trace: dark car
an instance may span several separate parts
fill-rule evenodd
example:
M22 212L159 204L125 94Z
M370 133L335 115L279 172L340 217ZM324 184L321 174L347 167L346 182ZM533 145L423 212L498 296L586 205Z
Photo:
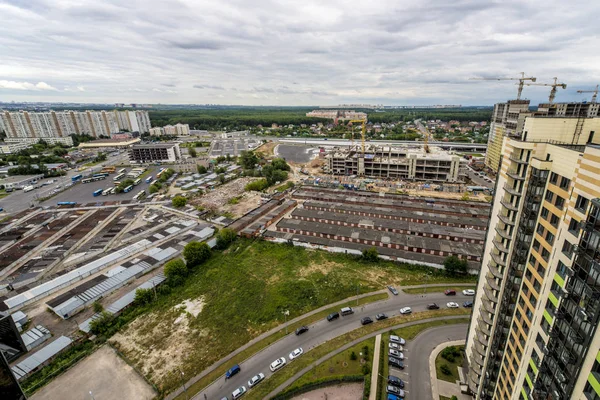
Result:
M362 325L366 325L371 323L374 321L369 317L365 317L361 319L361 323Z
M338 312L333 312L335 313L332 313L327 316L327 320L330 321L340 318L338 317L340 316Z
M445 295L456 295L456 291L451 289L445 290Z
M295 332L296 335L299 335L308 331L310 329L306 326L302 326L298 328L297 328Z
M390 356L389 358L388 356L388 363L389 365L399 369L404 369L404 363L399 360L395 358Z
M463 306L467 308L472 308L473 306L473 302L471 301L467 301L463 303Z
M396 288L392 286L389 286L387 287L390 292L394 295L398 295L398 292Z
M381 314L377 314L375 318L379 321L379 320L383 320L388 318L388 316L384 313L379 313Z
M391 375L389 375L387 380L388 384L396 386L402 388L404 388L405 384L401 379L395 376Z
M439 307L436 303L432 303L427 306L427 309L431 310L435 310L440 308Z
M226 379L228 379L232 377L241 371L241 368L236 364L227 371L225 375Z

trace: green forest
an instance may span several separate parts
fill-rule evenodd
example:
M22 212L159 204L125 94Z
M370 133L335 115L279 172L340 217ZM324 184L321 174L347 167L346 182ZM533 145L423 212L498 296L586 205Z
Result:
M260 125L270 128L273 123L280 125L287 125L314 124L320 122L327 123L332 121L320 118L306 117L306 113L311 111L315 108L299 107L228 107L224 108L207 109L155 110L148 112L153 126L164 126L169 124L184 123L189 124L191 129L212 130L220 130L225 129L230 130L246 129ZM412 120L416 118L467 121L489 121L492 113L492 108L487 109L469 108L459 109L401 109L387 110L383 112L372 110L360 110L368 113L368 120L374 123L405 121Z

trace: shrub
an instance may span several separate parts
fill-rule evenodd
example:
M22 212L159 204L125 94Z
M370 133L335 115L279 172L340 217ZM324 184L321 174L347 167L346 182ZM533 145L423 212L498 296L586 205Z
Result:
M440 367L441 372L446 375L451 375L452 373L448 365L446 364L442 364Z
M210 257L211 251L210 247L206 243L196 242L191 242L184 247L183 254L184 258L188 267L191 268L195 267L201 264L205 261Z
M199 174L203 174L207 173L207 170L205 166L201 165L197 165L197 171Z
M181 284L188 272L188 269L185 262L180 259L175 259L177 260L172 260L166 263L164 269L164 274L170 282L176 285Z
M447 257L444 261L444 267L446 272L450 275L463 274L467 274L468 263L465 259L461 259L454 255Z
M365 345L362 349L363 355L365 360L368 360L369 358L369 347Z
M363 375L368 375L370 373L370 369L368 365L366 365L366 364L362 366L362 371Z
M357 360L357 356L355 352L353 350L350 355L350 360L354 361Z
M113 314L106 311L102 311L99 317L95 319L90 322L90 331L94 334L99 335L107 332L110 327L110 325L114 318Z
M96 300L93 304L93 309L95 313L98 313L103 311L104 310L102 305L97 301Z
M236 240L237 236L236 232L233 230L229 228L224 228L217 233L216 242L216 247L219 249L224 249L228 247L232 242Z
M379 259L378 253L376 248L374 247L368 249L364 249L362 253L362 258L366 261L373 262L377 262Z
M150 303L154 298L153 290L151 289L137 289L135 293L134 303L136 304L143 305Z
M185 197L179 196L177 196L172 199L172 205L177 208L179 208L183 207L187 204L187 200Z
M248 183L245 187L246 192L247 191L262 191L269 187L269 185L266 179L260 179L253 182Z

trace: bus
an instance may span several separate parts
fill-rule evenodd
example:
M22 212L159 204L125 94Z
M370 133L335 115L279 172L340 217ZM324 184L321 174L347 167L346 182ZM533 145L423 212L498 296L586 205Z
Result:
M135 180L133 184L135 186L139 185L141 183L141 179L139 178Z
M83 176L80 174L76 175L71 177L72 181L72 182L76 182L82 178Z
M112 179L115 181L117 181L125 177L125 174L124 173L120 173Z
M115 186L119 186L121 182L120 181L117 181L113 182Z
M124 168L120 169L118 171L119 174L125 173L126 169Z
M115 172L116 170L116 168L112 166L110 167L106 167L101 170L101 173L106 173L110 174Z
M150 185L154 185L154 184L158 183L158 180L153 180L150 184Z
M129 185L131 186L126 187L123 192L126 193L127 193L133 189L133 185Z
M146 194L145 190L142 190L133 197L134 200L139 200L144 198Z
M158 179L160 178L162 174L165 170L164 168L161 168L157 174L156 177Z
M153 178L154 177L150 176L146 178L145 181L147 183L148 183L152 182Z
M83 184L97 181L106 179L106 176L102 175L98 176L94 176L89 178L82 179L81 182Z
M62 201L64 202L58 202L57 204L58 206L65 205L75 205L78 203L76 202Z
M108 188L104 190L103 190L102 194L103 196L107 196L107 195L111 194L111 189L114 189L112 188Z
M105 172L99 172L101 173L97 173L92 176L95 177L104 177L104 178L108 177L109 174Z
M99 189L95 191L94 190L93 195L95 197L100 196L103 192L103 190L101 189Z

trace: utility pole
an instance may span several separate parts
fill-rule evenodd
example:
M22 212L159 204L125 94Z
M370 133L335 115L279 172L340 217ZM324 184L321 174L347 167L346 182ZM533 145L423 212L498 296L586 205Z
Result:
M286 332L286 336L288 334L287 317L289 314L289 310L285 310L283 311L284 317L284 323Z
M179 373L180 371L182 384L184 391L186 400L190 400L189 399L187 392L187 389L185 385L184 377L184 373L185 372L181 371L178 367Z
M357 284L357 293L356 306L358 306L359 302L359 292L360 284Z

